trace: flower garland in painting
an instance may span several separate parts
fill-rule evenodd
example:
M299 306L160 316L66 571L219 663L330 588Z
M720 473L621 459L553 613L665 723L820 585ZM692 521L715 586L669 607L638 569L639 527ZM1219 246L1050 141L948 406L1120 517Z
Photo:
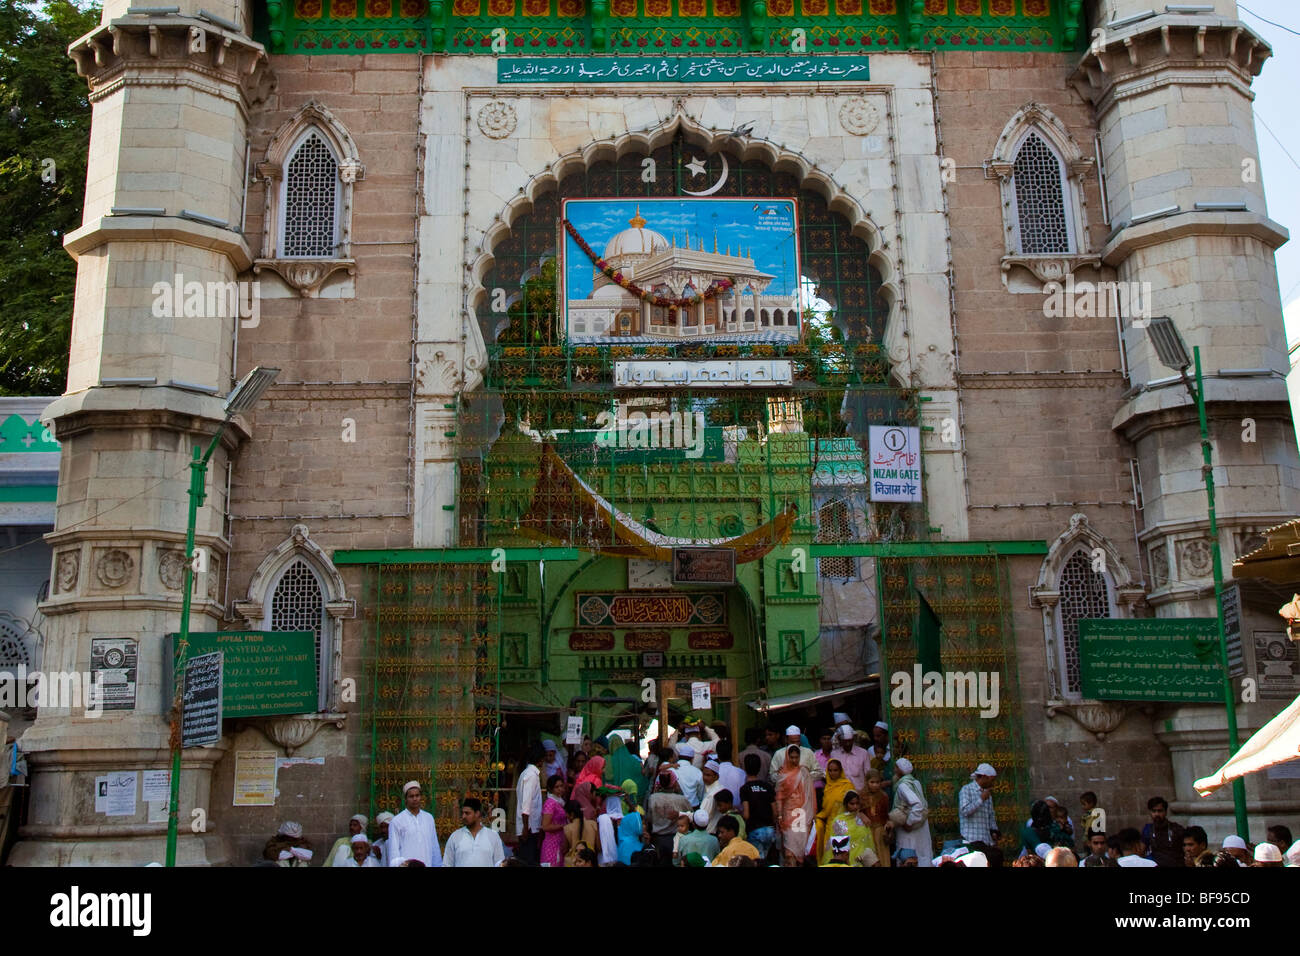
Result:
M677 308L697 305L720 294L730 292L735 284L727 278L716 279L704 292L687 297L677 298L663 296L644 290L611 266L605 259L599 257L568 220L562 220L565 229L597 268L609 279L641 300L660 307Z

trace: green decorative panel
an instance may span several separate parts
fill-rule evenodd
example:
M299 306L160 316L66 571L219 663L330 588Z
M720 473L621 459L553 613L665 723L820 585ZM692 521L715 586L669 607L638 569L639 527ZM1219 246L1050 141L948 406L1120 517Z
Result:
M1034 51L1073 51L1086 44L1082 0L268 0L256 7L255 34L274 53L347 53L410 52L503 55L561 55L616 52L718 55L756 52L831 55L895 49L959 49L982 48ZM805 49L794 50L796 28L804 30Z
M783 630L778 634L777 647L780 664L786 666L805 664L805 636L803 631Z

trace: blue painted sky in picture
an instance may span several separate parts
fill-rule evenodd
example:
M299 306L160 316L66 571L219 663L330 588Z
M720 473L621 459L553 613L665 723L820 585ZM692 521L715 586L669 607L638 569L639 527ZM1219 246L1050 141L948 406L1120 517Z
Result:
M702 236L706 252L713 252L715 232L718 251L724 253L729 245L734 256L739 247L751 251L757 269L774 277L764 294L793 296L798 288L798 265L795 223L795 203L788 199L621 199L571 200L565 203L564 214L598 257L603 255L610 239L627 228L639 209L647 230L654 231L683 247L689 234L691 247L696 249ZM594 266L570 235L565 234L565 299L586 298L592 292Z

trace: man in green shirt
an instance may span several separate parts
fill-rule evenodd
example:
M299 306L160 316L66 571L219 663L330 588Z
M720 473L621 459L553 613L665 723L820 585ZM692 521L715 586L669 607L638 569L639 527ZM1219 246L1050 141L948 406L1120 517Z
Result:
M678 844L679 859L684 861L688 854L695 852L705 859L706 863L716 857L721 850L717 838L707 832L707 827L709 820L709 813L703 809L695 811L692 817L692 829L681 837Z

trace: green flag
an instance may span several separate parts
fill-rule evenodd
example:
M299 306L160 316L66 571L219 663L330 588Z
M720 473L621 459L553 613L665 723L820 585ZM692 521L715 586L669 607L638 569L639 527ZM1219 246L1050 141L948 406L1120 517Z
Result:
M943 624L923 594L917 588L916 592L919 604L917 625L915 630L916 650L916 660L921 666L923 673L936 672L942 674L942 668L940 650L940 631Z

